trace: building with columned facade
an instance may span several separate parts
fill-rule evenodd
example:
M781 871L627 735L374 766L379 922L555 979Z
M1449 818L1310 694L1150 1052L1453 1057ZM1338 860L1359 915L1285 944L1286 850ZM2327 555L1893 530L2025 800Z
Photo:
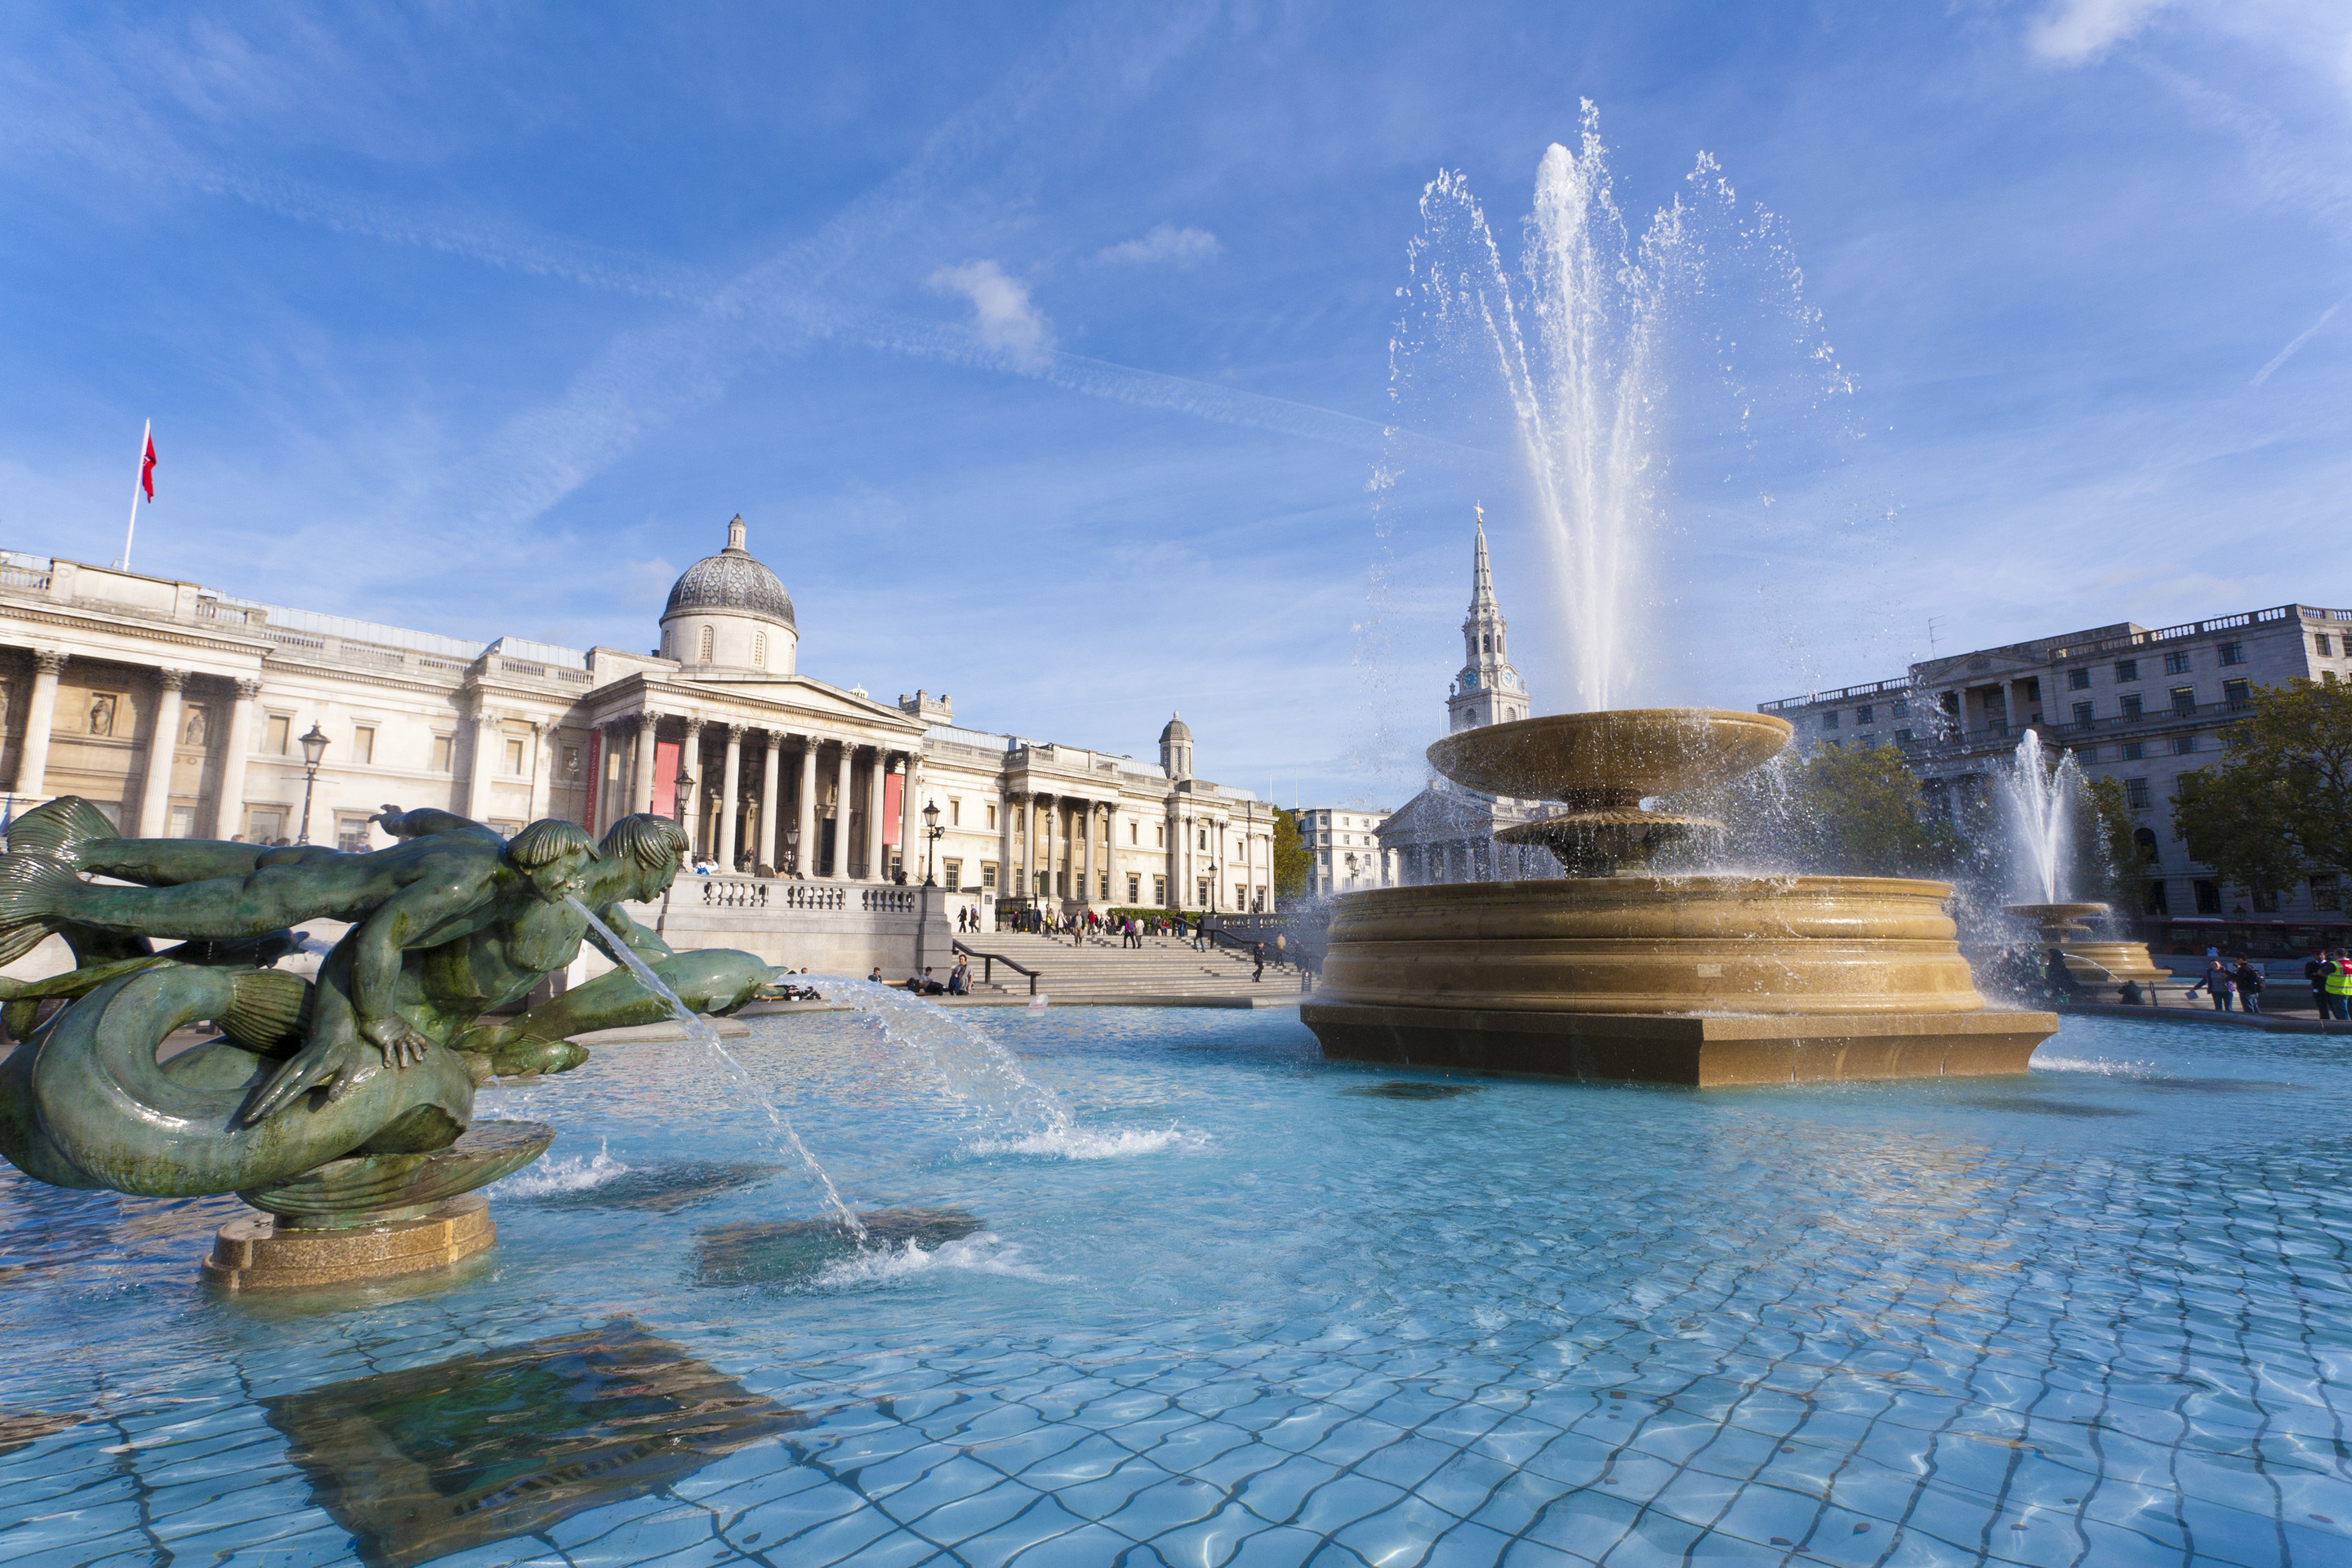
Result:
M796 608L781 580L750 552L740 516L722 550L690 565L671 590L652 650L572 649L502 637L487 644L257 603L199 584L18 552L0 552L0 776L11 780L10 814L60 794L88 797L130 835L320 842L359 851L390 843L369 818L384 805L444 806L509 833L541 816L567 817L599 834L621 814L647 811L678 819L714 868L818 884L920 882L928 863L940 882L987 908L1011 900L1060 910L1127 904L1226 910L1272 908L1273 812L1252 794L1196 777L1191 728L1171 719L1157 762L955 726L950 700L922 691L889 703L798 671ZM304 738L325 741L315 773L305 764ZM937 835L927 835L924 807L939 806Z

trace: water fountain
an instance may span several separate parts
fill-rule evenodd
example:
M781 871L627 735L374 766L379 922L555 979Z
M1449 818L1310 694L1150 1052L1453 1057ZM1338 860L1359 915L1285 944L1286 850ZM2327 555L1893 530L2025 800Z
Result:
M2026 879L2031 900L2004 905L2003 911L2033 924L2035 946L2056 953L2076 987L2091 992L2136 985L2147 992L2170 973L2154 964L2145 943L2120 940L2087 940L2091 921L2112 913L2105 903L2067 901L2063 895L2074 858L2074 825L2080 807L2079 773L2070 754L2062 754L2054 763L2047 761L2038 730L2029 727L2015 751L2013 768L2001 782L2000 798L2007 840Z
M1960 953L1943 882L1887 877L1653 875L1643 864L1659 846L1713 830L1704 819L1642 808L1643 798L1726 783L1769 761L1790 734L1786 721L1757 713L1703 710L1636 710L1550 716L1456 732L1429 747L1429 761L1454 782L1487 793L1561 802L1568 809L1509 830L1511 837L1549 846L1571 873L1566 879L1391 888L1344 894L1334 915L1324 983L1301 1013L1329 1058L1717 1088L1733 1084L2019 1073L2058 1022L2053 1014L1990 1009Z

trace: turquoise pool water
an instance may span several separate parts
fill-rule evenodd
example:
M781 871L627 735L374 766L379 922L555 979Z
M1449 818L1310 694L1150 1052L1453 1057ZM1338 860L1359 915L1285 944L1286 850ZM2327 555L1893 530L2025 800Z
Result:
M859 1211L899 1214L891 1251L846 1255L820 1226L816 1188L772 1143L764 1116L689 1046L615 1047L561 1080L487 1095L482 1114L539 1117L563 1130L548 1163L500 1191L496 1253L444 1289L384 1292L331 1310L206 1294L194 1265L231 1202L168 1203L49 1190L0 1169L0 1563L2352 1563L2352 1291L2347 1291L2352 1079L2341 1042L2073 1018L2024 1079L1696 1093L1404 1074L1325 1064L1294 1014L1048 1008L980 1016L1073 1118L1049 1132L985 1082L841 1014L762 1019L734 1047Z

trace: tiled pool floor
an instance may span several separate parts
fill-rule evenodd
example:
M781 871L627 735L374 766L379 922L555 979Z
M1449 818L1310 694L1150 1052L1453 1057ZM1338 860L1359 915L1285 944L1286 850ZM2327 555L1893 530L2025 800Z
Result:
M557 1122L554 1173L529 1173L497 1198L502 1240L488 1264L445 1285L312 1304L208 1296L193 1263L230 1203L169 1204L56 1191L0 1173L0 1563L2352 1563L2349 1068L2325 1039L2186 1037L2127 1021L2071 1018L2032 1079L1697 1093L1376 1073L1324 1065L1291 1015L1075 1009L986 1019L1097 1136L1033 1152L850 1016L763 1019L740 1048L859 1208L908 1211L936 1247L713 1270L820 1206L750 1109L683 1046L616 1048L567 1079L486 1097L485 1111ZM601 1334L663 1373L637 1384L578 1366Z

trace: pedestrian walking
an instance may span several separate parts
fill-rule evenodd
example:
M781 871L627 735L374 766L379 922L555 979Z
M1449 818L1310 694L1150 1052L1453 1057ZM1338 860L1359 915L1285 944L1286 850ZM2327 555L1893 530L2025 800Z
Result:
M2193 997L2200 988L2207 993L2216 1012L2229 1012L2234 986L2232 972L2225 966L2217 953L2210 960L2207 971L2189 989L2188 994Z
M2260 999L2265 982L2262 973L2250 958L2242 958L2234 973L2241 1012L2248 1014L2261 1014Z
M1262 980L1265 965L1265 944L1261 941L1253 943L1253 952L1255 966L1252 978L1255 983Z
M2304 973L2310 990L2315 1015L2323 1021L2330 1016L2326 983L2327 951L2323 947L2316 949L2304 965Z

